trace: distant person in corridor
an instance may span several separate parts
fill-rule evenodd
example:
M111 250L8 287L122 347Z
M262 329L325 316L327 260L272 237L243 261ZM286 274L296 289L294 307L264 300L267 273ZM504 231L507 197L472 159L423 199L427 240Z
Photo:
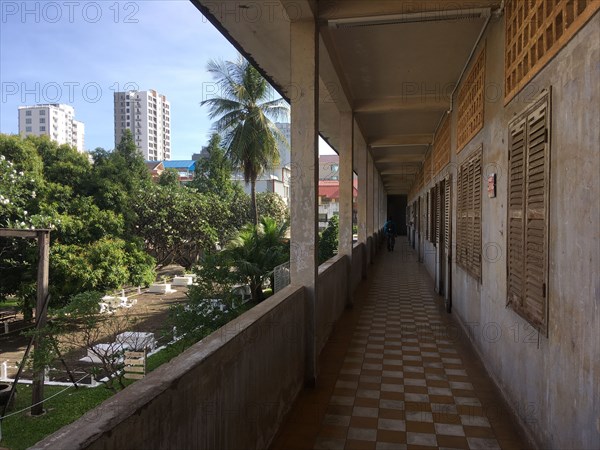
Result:
M388 251L394 251L395 239L397 232L396 224L392 220L391 215L387 221L384 225L384 232L387 238L387 245Z

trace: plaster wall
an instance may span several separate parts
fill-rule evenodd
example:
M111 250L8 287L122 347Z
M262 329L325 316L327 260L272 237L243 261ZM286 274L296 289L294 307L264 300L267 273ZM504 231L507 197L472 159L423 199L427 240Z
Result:
M491 173L497 173L497 198L489 198L482 186L482 279L480 283L453 263L453 310L469 334L487 369L518 416L530 439L541 448L600 448L600 265L599 208L600 135L600 14L596 14L587 24L513 100L505 106L502 91L504 79L504 28L502 20L492 20L481 45L486 45L486 94L484 127L458 155L453 154L451 166L457 167L474 149L483 144L483 181ZM550 163L549 284L548 288L549 318L548 336L541 335L511 309L506 308L506 256L508 141L508 122L525 109L548 87L552 88ZM452 148L456 149L456 110L452 115ZM456 190L453 185L453 208L456 204ZM454 208L453 225L457 221ZM456 228L452 241L456 242Z

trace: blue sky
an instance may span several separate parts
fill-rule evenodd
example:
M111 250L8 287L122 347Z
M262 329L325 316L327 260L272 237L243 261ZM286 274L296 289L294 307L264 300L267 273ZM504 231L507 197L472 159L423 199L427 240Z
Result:
M100 147L111 150L114 146L113 109L113 91L133 88L154 89L167 96L171 104L172 140L172 159L188 159L207 142L211 129L207 108L200 106L204 93L213 89L213 79L205 68L210 59L234 60L239 56L236 50L188 0L167 0L76 2L16 1L0 0L0 133L18 133L17 106L41 103L65 103L74 106L76 119L85 122L85 147L90 150Z
M126 86L138 86L140 90L156 89L171 101L173 158L188 158L206 143L211 126L206 107L200 108L203 92L203 83L211 83L212 79L205 69L210 58L235 60L238 52L200 13L190 2L182 0L123 2L93 2L75 2L80 6L69 6L69 2L52 2L60 8L44 6L44 2L27 2L27 9L33 12L23 16L23 3L1 0L0 51L0 80L2 84L2 95L0 107L0 132L5 133L18 133L17 106L24 104L47 103L66 103L74 106L77 119L85 122L86 148L104 147L111 150L114 146L113 113L113 92ZM53 24L60 14L62 19Z

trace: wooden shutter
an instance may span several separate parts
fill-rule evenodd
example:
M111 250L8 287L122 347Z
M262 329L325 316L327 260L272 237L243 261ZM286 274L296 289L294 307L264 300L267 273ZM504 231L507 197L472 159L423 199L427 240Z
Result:
M463 258L463 249L462 247L464 240L463 232L464 228L464 221L462 216L463 212L463 194L464 190L462 184L463 177L462 174L462 168L459 166L457 176L457 223L456 246L456 259L457 263L461 263Z
M547 288L548 282L548 214L549 176L550 96L548 92L520 117L509 125L509 203L508 214L509 234L507 268L507 303L542 333L547 334L548 312Z
M430 240L429 237L429 210L430 206L429 205L429 190L425 195L425 239Z
M525 244L526 255L525 264L525 293L524 306L535 326L545 331L546 319L547 253L547 242L548 232L547 227L548 159L548 104L545 100L527 116L527 162Z
M508 254L507 261L508 266L507 277L508 304L518 308L522 307L523 289L523 277L524 265L523 246L524 186L525 146L526 118L521 118L509 127L509 167L508 190L508 214L507 227L508 241L507 250Z
M444 224L444 244L446 249L448 255L451 247L451 194L452 178L450 174L445 180L444 199L444 213L445 217Z
M473 276L480 280L481 276L481 207L482 173L481 165L482 159L482 145L476 150L459 166L457 186L458 190L457 227L457 252L456 259L457 263Z
M472 162L472 166L473 180L471 185L473 202L472 205L472 212L473 216L472 221L471 258L471 271L477 278L481 279L481 259L482 237L481 205L482 179L482 150L476 152Z
M435 246L435 204L436 202L435 197L436 193L435 191L435 187L430 188L430 208L431 212L430 217L430 242L434 244Z
M436 186L436 220L435 237L435 241L436 245L440 245L441 232L442 210L442 195L441 184L443 183L438 183Z

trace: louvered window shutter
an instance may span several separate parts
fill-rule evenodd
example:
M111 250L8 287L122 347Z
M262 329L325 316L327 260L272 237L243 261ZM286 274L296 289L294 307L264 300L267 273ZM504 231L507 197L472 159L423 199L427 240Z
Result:
M473 219L472 220L472 237L471 242L472 246L471 261L472 273L481 279L481 259L482 237L481 204L482 178L482 152L479 150L473 160L473 182L471 185L473 199L472 208Z
M524 242L523 238L524 192L525 143L526 121L523 117L509 128L509 168L508 191L508 243L507 247L508 255L507 261L508 265L507 279L508 287L508 304L518 309L522 308L523 291L524 253L523 248Z
M456 259L457 263L468 272L479 280L481 279L481 207L482 173L481 165L482 159L482 145L459 166L457 187L458 191Z
M457 177L457 215L456 213L457 221L456 246L456 259L457 263L461 263L463 255L462 246L464 241L463 232L463 220L462 216L463 206L462 196L463 198L462 177L462 170L459 166Z
M444 197L444 213L445 217L444 224L444 244L448 253L451 247L451 243L450 239L451 235L451 192L452 180L451 175L446 178L445 182Z
M423 226L425 239L428 239L429 234L428 233L428 193L425 193L423 200L424 205L423 212Z
M548 312L547 286L548 282L548 232L549 154L550 95L548 93L509 126L510 139L509 144L509 200L508 217L509 231L507 271L508 291L507 303L542 333L547 334Z
M436 225L435 242L437 246L441 243L440 238L441 229L442 211L442 196L441 183L436 184Z

